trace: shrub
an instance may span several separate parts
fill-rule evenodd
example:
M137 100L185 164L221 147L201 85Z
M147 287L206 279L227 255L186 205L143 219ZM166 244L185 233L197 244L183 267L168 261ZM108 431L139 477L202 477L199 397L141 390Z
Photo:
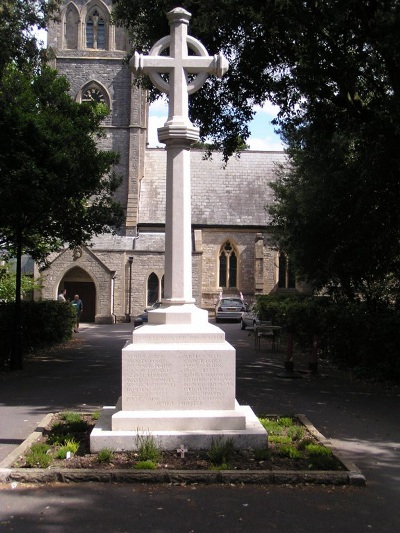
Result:
M258 297L256 307L261 320L271 320L276 324L282 326L282 335L293 331L297 347L302 350L311 351L314 336L318 336L319 357L327 357L340 367L353 370L357 375L366 378L400 380L400 310L386 305L371 306L367 301L337 302L327 296L310 297L310 296L267 295Z
M25 354L38 348L49 347L64 342L71 339L74 321L74 312L70 304L56 301L46 300L42 301L25 301L21 302L21 310L23 330L22 333L22 349ZM5 303L0 301L0 370L8 370L9 364L12 340L14 333L14 313L15 306L14 302Z
M49 452L51 447L45 443L36 443L31 446L29 451L25 457L26 465L31 468L46 468L51 464L52 458Z
M232 438L225 439L222 437L217 437L212 439L210 450L208 451L208 455L212 464L215 465L221 465L224 463L229 463L229 461L232 457L235 452L234 442Z

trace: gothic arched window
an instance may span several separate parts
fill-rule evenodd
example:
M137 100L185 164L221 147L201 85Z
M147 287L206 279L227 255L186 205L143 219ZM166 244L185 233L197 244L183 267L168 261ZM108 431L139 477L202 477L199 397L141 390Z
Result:
M64 32L65 30L64 39L64 47L67 49L77 49L78 45L78 33L79 15L77 9L72 3L68 5L65 17L64 26Z
M86 47L96 49L106 49L106 22L104 18L100 15L96 8L95 10L90 11L86 20Z
M237 272L238 264L237 255L234 249L228 240L221 248L219 256L219 287L224 288L237 288Z
M158 300L159 290L159 279L157 275L153 272L149 275L147 282L147 305L150 306Z

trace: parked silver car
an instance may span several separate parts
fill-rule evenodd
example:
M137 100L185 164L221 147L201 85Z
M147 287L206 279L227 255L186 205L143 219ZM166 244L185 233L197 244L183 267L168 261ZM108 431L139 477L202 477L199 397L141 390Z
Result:
M216 322L226 319L227 320L236 320L240 321L242 314L246 309L244 302L239 298L230 297L220 298L215 307L215 316Z
M256 307L254 303L247 311L243 312L241 316L241 329L243 330L247 328L245 327L254 327L259 324L259 319L256 311Z

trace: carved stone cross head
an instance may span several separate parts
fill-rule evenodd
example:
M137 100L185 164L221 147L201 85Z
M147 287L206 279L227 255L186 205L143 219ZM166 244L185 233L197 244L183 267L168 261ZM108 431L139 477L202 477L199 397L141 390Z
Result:
M162 38L153 45L147 57L136 52L130 62L132 71L137 75L144 73L148 74L153 84L161 91L169 95L169 112L168 123L178 122L182 124L188 122L188 95L193 93L200 89L210 73L221 77L227 72L229 65L227 60L221 53L214 56L209 56L205 48L200 41L186 34L191 14L182 8L177 8L170 11L167 15L171 29L170 35ZM161 74L169 74L169 81L165 80ZM169 49L169 56L162 53ZM189 49L196 54L189 56ZM189 75L193 75L189 81Z

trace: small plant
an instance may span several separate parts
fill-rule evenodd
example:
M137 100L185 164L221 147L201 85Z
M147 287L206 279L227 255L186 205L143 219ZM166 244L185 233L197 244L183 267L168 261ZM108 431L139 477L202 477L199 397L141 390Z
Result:
M134 466L135 469L150 469L152 470L157 468L157 464L153 461L149 460L144 460L146 461L138 461Z
M59 448L56 453L56 458L60 459L64 459L67 457L67 453L69 452L75 455L79 448L79 443L77 442L73 439L70 440L66 440L64 445Z
M218 437L214 439L213 438L211 443L211 447L208 453L210 460L213 465L221 465L224 463L228 463L232 457L235 451L234 442L232 438L225 439L222 437Z
M304 451L308 445L313 444L314 444L314 441L310 438L307 438L303 439L298 443L297 448Z
M136 444L138 460L141 461L149 461L158 462L161 458L161 453L160 446L158 445L154 436L149 433L140 433L138 429L136 437Z
M98 420L100 417L100 411L96 410L98 411L94 411L92 414L92 419L94 420Z
M269 441L270 443L283 444L290 444L292 443L292 439L290 436L286 435L273 435L269 436Z
M31 468L46 468L51 464L52 458L49 452L51 447L45 443L34 443L31 447L25 458L26 465Z
M290 417L280 417L282 418L278 418L277 422L279 426L285 427L288 428L292 427L294 424L293 419Z
M97 461L100 463L110 463L113 457L113 451L107 448L104 448L98 452L97 457Z
M86 431L87 427L87 423L83 419L81 414L73 412L65 412L60 415L61 420L65 421L65 424L70 432L81 432Z
M288 428L288 436L294 441L300 441L304 436L304 429L302 426L298 426L294 425L294 426Z
M259 418L259 420L262 425L267 431L269 435L281 435L283 431L281 427L279 425L277 421L278 420L267 418Z
M284 457L288 457L295 460L300 459L302 455L300 451L295 447L291 445L284 445L280 447L279 453Z
M270 452L267 447L260 447L254 449L254 457L256 461L264 461L269 459L270 457Z
M309 454L311 463L308 467L312 468L324 469L328 470L333 468L335 464L335 461L332 450L321 445L315 444L310 444L305 447L305 451Z

